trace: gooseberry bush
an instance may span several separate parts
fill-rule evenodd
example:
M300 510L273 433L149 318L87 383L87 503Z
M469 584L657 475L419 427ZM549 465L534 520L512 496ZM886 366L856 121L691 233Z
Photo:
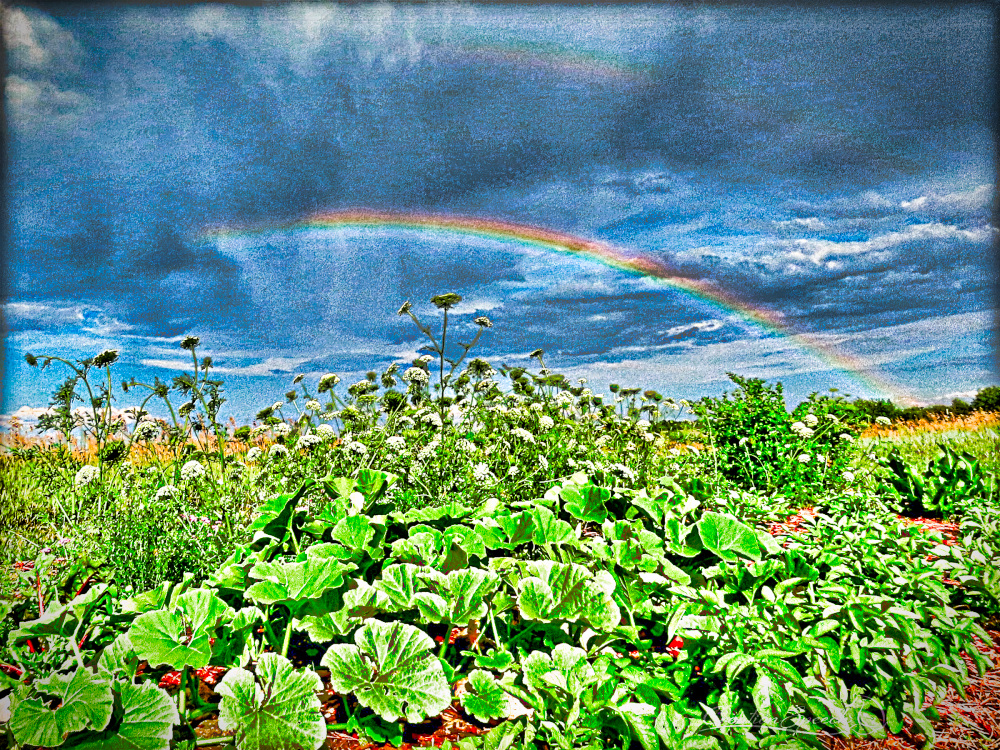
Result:
M451 315L452 334L472 335L470 344L449 344L447 315L461 298L452 293L433 298L443 326L437 334L405 304L401 309L430 341L429 353L343 387L337 375L295 376L291 389L236 440L217 423L223 385L207 381L208 364L193 362L202 373L176 385L191 407L164 424L136 412L128 457L97 474L70 465L49 480L76 503L60 527L84 541L19 563L9 597L0 604L5 633L0 653L0 723L9 747L170 748L233 744L238 749L319 748L338 733L390 744L419 741L427 727L453 727L434 738L459 747L624 748L691 750L821 746L820 734L880 738L912 725L931 747L936 703L950 686L962 691L972 675L992 666L975 645L991 639L978 618L997 612L1000 529L990 519L991 493L961 518L963 537L956 545L897 516L891 500L845 477L864 472L856 422L846 399L816 395L787 412L779 387L732 375L738 393L690 406L698 421L676 421L684 406L650 391L615 386L606 398L545 368L544 351L532 352L528 366L498 367L467 355L493 323ZM146 525L145 537L115 526L119 547L134 539L133 559L150 554L142 576L86 523L108 491ZM809 495L813 513L790 531L777 530ZM189 563L167 536L200 551ZM149 535L148 527L167 515L175 524ZM152 384L152 394L171 406L165 384ZM160 544L175 567L158 563ZM868 492L865 508L849 499Z

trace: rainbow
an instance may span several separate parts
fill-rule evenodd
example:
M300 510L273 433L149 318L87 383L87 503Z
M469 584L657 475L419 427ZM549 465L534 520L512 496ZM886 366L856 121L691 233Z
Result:
M663 261L649 256L631 255L609 244L543 228L500 220L451 215L363 210L347 210L319 214L297 221L253 227L223 227L206 229L201 239L256 235L266 232L298 232L343 228L389 228L485 238L584 258L632 275L646 277L759 327L787 338L833 368L844 372L877 393L887 394L906 404L917 403L911 395L858 359L821 341L808 333L792 330L776 312L752 305L709 281L685 277Z

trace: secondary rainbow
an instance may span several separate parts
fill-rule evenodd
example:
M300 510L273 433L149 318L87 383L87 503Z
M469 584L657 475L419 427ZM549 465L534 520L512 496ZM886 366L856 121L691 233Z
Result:
M822 342L808 333L792 330L776 312L747 303L736 295L708 281L684 276L661 260L645 255L632 255L610 244L534 226L500 220L454 215L358 210L346 210L317 214L297 221L250 227L222 227L205 230L203 238L258 235L267 232L298 232L343 228L390 228L435 233L481 237L585 258L630 274L646 277L735 315L750 323L788 338L827 364L846 373L877 393L887 394L907 404L917 403L911 395L851 355Z

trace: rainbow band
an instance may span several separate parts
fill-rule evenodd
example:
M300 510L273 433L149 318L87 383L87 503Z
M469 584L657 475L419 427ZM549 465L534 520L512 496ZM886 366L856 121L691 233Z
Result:
M252 228L225 227L206 230L204 237L255 235L264 232L346 228L391 228L409 230L443 232L514 243L585 258L633 275L650 278L771 332L793 340L796 344L832 367L846 373L875 392L887 394L906 404L916 403L912 396L855 358L819 341L808 334L794 331L775 313L749 304L708 281L684 277L665 263L649 256L631 256L608 244L542 228L498 220L459 216L362 210L348 210L315 215L304 220Z

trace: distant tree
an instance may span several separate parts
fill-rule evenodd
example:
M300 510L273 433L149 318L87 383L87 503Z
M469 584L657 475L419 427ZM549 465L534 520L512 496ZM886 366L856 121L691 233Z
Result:
M953 400L951 407L951 412L958 416L963 416L972 412L973 408L969 403L961 399L957 398Z
M978 391L971 404L971 409L981 411L1000 411L1000 386L988 386Z
M901 418L902 412L897 406L890 401L885 399L856 399L852 403L860 415L869 422L873 422L877 417L882 416L892 419Z

